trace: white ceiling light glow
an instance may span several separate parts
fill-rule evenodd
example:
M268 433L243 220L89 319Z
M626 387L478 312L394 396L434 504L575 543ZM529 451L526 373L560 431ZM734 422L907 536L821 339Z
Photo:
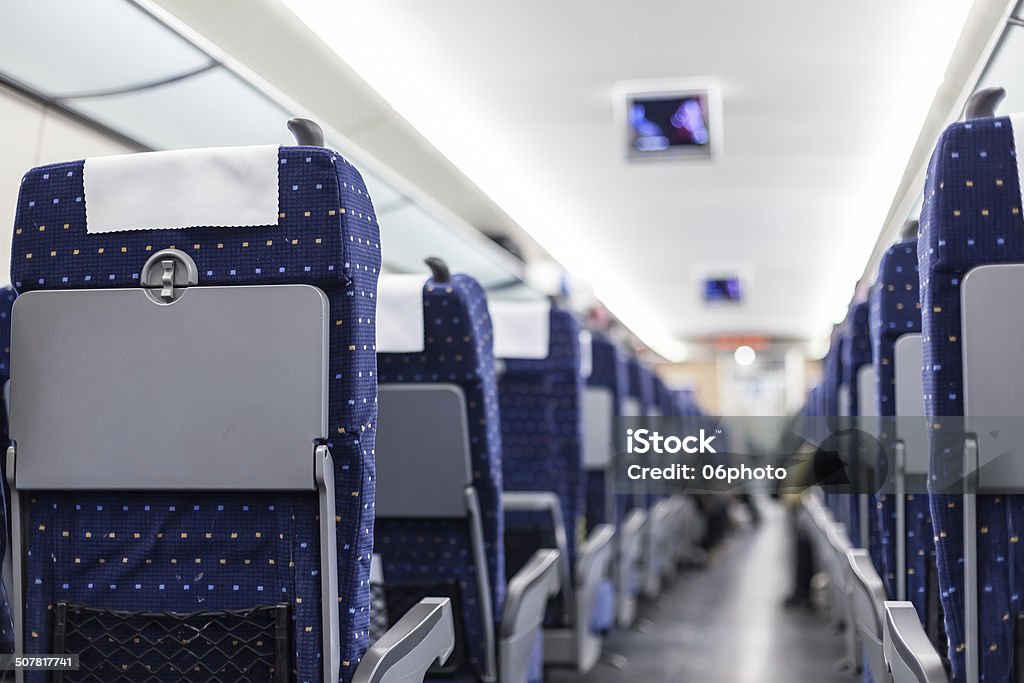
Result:
M466 0L282 1L433 145L569 271L591 283L607 307L659 354L678 358L680 338L740 331L819 339L845 307L874 244L970 8L971 1L869 0L852 15L819 0L788 0L784 7L731 0L711 5L689 1L658 4L658 22L629 6L576 0L557 2L479 3ZM615 84L636 79L712 78L721 84L725 156L706 164L627 164L614 113ZM693 296L691 272L696 265L725 258L750 264L757 279L756 301L745 307L707 309ZM702 26L681 40L677 29L697 16Z
M746 367L753 365L756 359L756 352L751 346L743 345L736 348L734 352L734 359L737 364L741 366Z

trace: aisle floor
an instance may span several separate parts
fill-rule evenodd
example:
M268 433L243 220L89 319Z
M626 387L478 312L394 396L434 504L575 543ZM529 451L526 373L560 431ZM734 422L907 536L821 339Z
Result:
M835 633L826 616L803 610L785 610L781 604L790 587L791 546L785 511L781 506L767 500L762 503L762 524L737 530L713 553L706 567L682 573L656 603L643 606L637 625L627 632L615 632L606 643L606 652L626 658L607 657L586 676L552 669L545 679L550 683L853 683L860 677L838 671L835 665L842 655L842 636Z

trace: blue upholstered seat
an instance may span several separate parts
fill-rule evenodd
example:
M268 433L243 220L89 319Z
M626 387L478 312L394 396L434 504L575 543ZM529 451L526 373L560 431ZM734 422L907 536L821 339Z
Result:
M560 549L561 593L548 603L544 618L545 642L552 644L547 662L556 665L569 665L584 671L595 665L600 653L600 635L610 627L612 604L610 587L599 586L606 575L612 529L605 527L593 538L586 532L586 478L583 448L583 410L584 402L583 351L591 348L572 313L543 301L501 301L493 304L496 347L502 369L498 383L505 504L505 548L508 571L520 573L542 548Z
M851 417L857 417L859 413L859 390L857 376L861 367L871 364L872 360L869 320L869 304L865 301L853 305L849 310L844 331L845 342L843 346L842 371L842 382L846 389L849 402L847 411ZM851 542L856 548L862 545L862 524L867 524L867 520L861 520L860 493L857 491L848 497L849 510L848 515L848 531ZM868 527L869 538L874 541L876 536L873 525ZM855 450L860 448L855 435L850 444ZM874 558L877 551L877 544L868 543ZM857 459L856 451L851 457ZM853 421L848 426L853 427Z
M848 315L846 327L846 342L843 348L843 382L848 388L850 395L850 407L851 415L857 415L859 410L857 375L859 368L872 363L872 352L869 321L869 303L865 301L852 306Z
M620 415L628 381L625 358L611 340L600 334L594 334L592 341L593 365L591 374L587 379L587 385L593 387L604 387L612 393L615 414ZM605 470L592 469L587 471L586 492L586 519L588 532L598 524L610 523L618 530L621 519L616 508L607 509L606 487L610 485L606 480Z
M627 361L628 390L627 395L639 402L641 414L645 415L654 401L653 391L654 387L652 379L641 362L634 357L630 357Z
M16 294L15 290L9 285L0 288L0 390L10 377L9 367L11 330L11 313ZM0 653L14 653L14 632L8 594L9 587L0 580ZM5 475L0 482L0 531L0 561L6 556L9 523L8 510L9 492ZM0 442L5 456L6 448L10 443L8 431L6 406L0 396ZM5 472L6 456L0 465L0 472Z
M606 389L612 395L613 418L622 414L624 398L628 381L625 357L612 341L602 334L594 333L591 345L593 360L591 373L586 381L587 386ZM622 520L619 514L618 500L620 496L614 494L614 484L611 470L596 468L588 468L585 473L585 509L586 531L589 536L599 524L610 524L618 535ZM609 580L602 587L594 610L593 631L603 633L609 631L614 627L616 604L614 582Z
M843 349L846 341L844 335L838 334L833 336L832 344L824 359L820 401L821 416L830 429L834 430L839 427L839 393L843 375ZM849 494L826 492L825 496L826 504L836 522L847 524L849 516ZM829 434L821 434L823 439Z
M840 414L839 397L839 392L843 379L843 361L846 338L841 334L837 334L834 338L826 358L823 385L824 390L823 401L824 415L830 418L834 418Z
M244 227L192 227L185 229L151 229L144 224L119 232L89 232L82 160L32 169L21 183L12 253L12 277L16 290L124 288L138 287L140 270L150 255L171 246L188 254L198 266L199 286L302 283L317 286L328 296L330 309L329 445L335 464L339 596L320 596L317 506L315 496L293 494L145 493L34 493L25 505L29 530L26 540L26 650L31 653L51 653L53 607L58 600L112 609L185 612L216 609L240 609L286 601L292 606L295 679L320 682L320 600L339 600L342 681L349 680L367 646L368 596L374 501L374 434L376 414L375 293L380 261L378 228L369 196L358 171L335 152L318 147L281 147L278 152L279 224Z
M502 438L490 316L483 289L472 277L456 274L445 284L428 280L423 288L424 351L413 353L379 353L378 358L380 383L451 383L460 387L466 397L473 482L480 504L493 618L497 624L503 612L506 585L502 499ZM487 653L469 525L465 519L377 519L376 548L382 559L385 585L390 596L401 588L410 593L408 603L423 596L450 593L444 586L451 582L457 587L456 606L461 608L461 615L455 615L463 635L459 650L465 649L470 680L483 676Z
M682 415L682 407L678 398L660 378L655 378L655 383L656 401L662 416L670 417Z
M930 467L933 480L956 481L962 469L961 440L944 438L942 418L964 414L960 286L966 273L976 266L989 263L1024 262L1024 238L1018 168L1011 121L1006 116L954 123L941 135L931 159L924 194L918 252L921 286L924 398L931 440ZM976 499L978 524L980 672L984 680L1009 680L1013 657L1012 629L1020 608L1024 556L1018 539L1024 516L1021 496L978 495ZM964 544L961 496L932 494L930 502L935 535L940 589L954 682L964 680Z
M586 479L582 459L582 378L580 371L579 325L568 311L553 307L550 312L549 351L547 358L526 359L510 358L505 360L505 370L499 382L504 453L505 489L511 491L551 491L561 500L570 563L575 564L584 523ZM523 534L537 538L536 519L530 520L528 515L516 513L508 516L510 547L517 545L511 541L511 534ZM525 543L525 550L531 552L539 546L535 543ZM520 558L524 563L529 555Z
M646 417L654 401L653 390L654 388L652 378L641 363L634 357L629 357L627 361L627 391L626 396L634 403L637 413L630 417ZM651 504L651 498L646 491L637 486L631 494L619 495L620 517L633 508L648 509Z
M901 335L921 332L921 320L916 238L895 244L886 251L881 260L877 283L872 291L870 302L871 333L877 384L876 404L882 427L880 437L884 449L889 453L894 452L895 436L892 422L885 419L895 416L895 344ZM919 492L906 495L906 577L896 577L895 503L890 494L878 494L875 506L881 564L880 572L890 598L897 598L896 580L905 581L907 599L914 603L923 623L927 622L926 581L934 552L928 496Z
M676 402L679 415L686 416L699 416L703 414L696 400L693 389L684 388L682 389L670 390Z

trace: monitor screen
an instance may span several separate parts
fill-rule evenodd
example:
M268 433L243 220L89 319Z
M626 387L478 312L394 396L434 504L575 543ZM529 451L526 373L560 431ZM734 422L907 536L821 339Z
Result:
M631 158L646 158L664 156L710 156L711 138L709 127L708 100L706 93L689 93L672 95L630 96L627 101L630 153Z
M706 278L704 282L704 298L706 302L739 302L742 298L741 284L739 277L715 277L713 278Z

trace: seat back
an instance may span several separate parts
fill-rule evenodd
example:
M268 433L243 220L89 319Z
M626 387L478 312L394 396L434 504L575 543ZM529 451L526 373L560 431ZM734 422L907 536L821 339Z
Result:
M1024 236L1021 232L1021 190L1016 156L1024 123L1016 117L989 117L951 124L940 137L930 161L924 194L918 252L921 287L924 409L929 420L931 478L937 482L957 482L964 473L964 441L961 416L965 415L965 336L979 332L961 324L970 311L961 305L967 296L964 285L980 265L1024 262ZM947 492L931 496L932 519L935 531L938 574L954 681L1010 680L1013 668L1014 628L1020 608L1017 598L1024 586L1024 550L1016 539L1024 519L1021 496L989 495L963 496ZM1020 297L1017 290L1001 292L995 301L980 302L973 310L998 315L998 334L1004 338L1020 339L1008 302ZM1000 363L1005 371L1013 372L1019 359L990 352L988 360ZM994 385L1018 387L1014 378L1003 376ZM979 619L965 612L965 603L971 603ZM1016 404L1005 407L1021 415Z
M644 414L648 417L657 417L662 415L661 411L662 407L658 400L657 387L657 380L652 370L646 364L640 364L640 379L642 386L641 390L645 407Z
M644 414L650 421L651 429L657 429L657 419L666 416L665 407L662 403L659 391L659 380L649 366L641 364L641 380L646 403ZM661 494L652 491L648 492L647 503L648 507L651 507L659 500L665 497Z
M851 307L848 317L845 331L846 339L843 349L843 384L849 393L849 402L848 415L857 416L861 413L860 390L863 384L859 379L863 371L872 364L872 352L869 321L869 304L866 300Z
M823 377L821 385L822 390L820 400L823 433L819 435L822 441L830 436L829 431L837 431L840 427L840 391L843 374L842 360L845 337L840 334L834 336L823 363ZM848 494L829 491L825 493L826 505L836 522L846 525L849 518Z
M653 404L653 384L643 364L633 356L627 360L627 377L628 381L624 415L635 421L646 419ZM651 498L647 490L649 484L644 481L638 483L634 482L632 493L619 497L620 516L624 515L628 510L636 508L647 509L651 506Z
M479 677L493 676L496 669L496 628L505 603L506 579L502 501L502 441L491 320L483 287L468 275L454 274L447 283L430 279L420 285L422 318L413 325L421 335L419 349L394 352L382 346L377 358L381 393L391 402L381 418L397 425L384 438L377 458L388 461L381 472L399 476L407 461L419 458L424 467L438 463L431 479L444 472L433 491L398 487L400 480L380 481L382 496L377 516L375 546L380 556L390 614L399 615L425 595L451 596L456 614L456 653L450 661L451 668L468 669ZM438 440L429 437L439 431L462 439L463 446L449 454L457 458L466 453L462 474L457 473L458 462L439 463ZM428 404L415 403L408 390L418 388ZM429 441L416 453L409 453L403 444ZM466 505L466 484L471 484L473 506ZM419 404L423 409L401 408ZM444 425L431 421L444 418Z
M696 399L693 389L678 389L671 392L676 402L679 415L686 416L701 416L703 413Z
M614 488L612 465L614 454L614 433L616 417L621 415L628 379L625 359L612 341L602 334L594 334L592 340L592 371L586 382L584 402L584 455L586 470L586 515L588 532L599 524L608 523L619 529L619 519Z
M9 370L11 325L11 314L16 295L15 290L8 284L0 288L0 443L5 451L10 444L6 400L6 383L10 376ZM14 652L14 631L8 595L10 576L5 569L0 585L0 654L9 654ZM9 494L5 473L0 482L0 522L3 529L9 528ZM7 543L8 535L4 532L0 537L0 561L6 569L9 562ZM5 471L1 462L0 471Z
M508 315L523 315L518 311L524 307L535 308L536 326L541 327L547 322L548 349L543 357L502 356L504 371L499 381L505 486L507 491L554 492L560 500L570 563L574 566L585 525L585 492L586 478L583 463L583 427L582 423L583 381L580 371L581 357L579 325L568 311L553 306L535 307L532 303L502 302L499 307L496 336L499 340L499 353L510 352L502 347L501 337L514 333L508 327ZM544 514L519 513L507 516L509 553L519 555L517 565L524 564L534 549L541 547L553 547L549 518Z
M872 354L868 316L869 304L865 301L853 305L849 311L844 332L845 341L842 352L842 390L846 401L845 414L848 418L846 427L856 430L861 406L860 395L864 372L870 371ZM868 519L869 497L864 491L870 486L870 477L865 471L864 459L867 454L861 450L868 446L860 440L858 431L852 431L845 440L850 450L851 477L855 482L853 495L849 496L848 528L852 542L856 547L873 548L874 533Z
M657 402L661 415L667 417L675 417L682 415L679 404L675 396L663 381L659 378L655 377L655 389L657 398Z
M878 437L884 451L893 457L888 464L890 480L901 479L900 490L914 489L901 500L896 499L896 491L891 489L878 497L876 512L882 563L880 571L891 599L912 601L923 623L927 623L927 577L934 576L934 548L928 499L924 489L927 459L927 444L919 439L900 434L899 430L912 428L918 409L902 416L911 420L906 424L898 424L893 418L901 414L898 408L915 394L920 399L919 362L910 367L901 367L911 359L897 359L897 349L920 339L921 320L916 238L892 245L881 258L878 279L871 293L871 330L877 386L877 410L880 417ZM920 461L923 454L926 467L918 472L906 460ZM900 383L896 372L900 363L900 377L910 374L909 386ZM897 457L897 442L902 455Z
M335 491L336 545L326 549L321 542L317 495L295 491L253 493L202 491L188 493L85 490L34 490L24 500L24 584L25 652L53 653L58 603L97 609L176 613L244 609L284 602L290 611L291 666L300 680L321 679L324 662L337 661L341 680L349 680L367 646L368 594L373 516L375 394L374 303L381 248L373 208L358 171L336 153L319 147L267 147L156 153L54 164L30 170L21 184L12 251L12 278L22 296L81 290L137 289L146 260L168 248L181 252L183 268L168 272L159 258L150 296L157 299L188 283L204 294L183 293L181 301L208 299L220 287L231 291L257 285L304 285L320 290L327 308L326 407L325 444L335 463L329 486ZM322 604L338 603L340 653L323 652ZM322 555L336 549L337 597L321 594ZM21 391L17 382L19 347L12 346L12 429L19 427ZM126 323L113 314L108 330L94 320L87 329L116 337ZM82 442L76 456L85 459L102 452L103 444ZM167 335L201 334L203 330L167 327ZM12 324L18 339L18 307ZM162 308L170 315L180 302Z

